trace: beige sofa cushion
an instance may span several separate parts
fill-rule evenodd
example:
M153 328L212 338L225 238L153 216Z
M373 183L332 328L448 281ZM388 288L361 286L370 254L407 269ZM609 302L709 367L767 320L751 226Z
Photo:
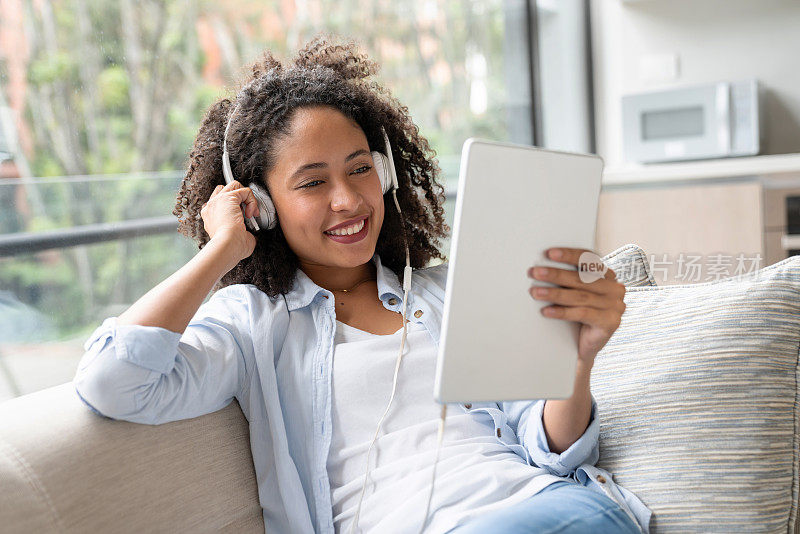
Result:
M249 442L248 426L236 400L220 411L202 417L154 426L112 420L92 413L76 394L71 382L0 403L0 529L4 533L57 532L113 532L118 533L219 531L265 533Z

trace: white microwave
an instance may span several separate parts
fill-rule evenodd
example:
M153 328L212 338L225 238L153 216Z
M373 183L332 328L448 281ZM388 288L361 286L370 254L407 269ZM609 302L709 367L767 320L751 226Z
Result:
M755 155L760 152L762 131L760 107L759 85L756 79L738 82L722 82L643 93L624 95L622 99L624 150L627 161L644 163L703 159Z

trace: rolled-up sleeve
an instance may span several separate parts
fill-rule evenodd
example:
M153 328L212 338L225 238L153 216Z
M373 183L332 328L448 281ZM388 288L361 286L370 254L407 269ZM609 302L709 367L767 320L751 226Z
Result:
M200 416L223 408L238 394L254 362L250 328L251 320L246 296L239 285L222 288L199 308L182 334L155 326L119 325L116 317L107 318L90 336L84 345L85 352L79 363L73 382L77 394L96 413L111 418L149 424L157 424Z
M529 453L533 463L538 466L557 476L573 476L577 467L585 463L595 465L599 458L599 421L597 417L597 404L595 398L591 395L591 411L589 425L581 436L567 449L560 454L552 452L548 444L543 422L543 412L546 400L542 399L533 401L502 403L503 408L509 418L509 423L517 433L519 441Z

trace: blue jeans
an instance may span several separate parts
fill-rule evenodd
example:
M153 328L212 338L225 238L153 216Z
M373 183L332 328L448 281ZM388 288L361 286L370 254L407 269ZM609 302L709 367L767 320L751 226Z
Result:
M486 533L541 534L559 533L570 534L588 533L595 534L640 534L641 530L619 505L610 498L574 482L560 481L548 486L532 497L507 508L496 510L453 529L447 534L482 534Z

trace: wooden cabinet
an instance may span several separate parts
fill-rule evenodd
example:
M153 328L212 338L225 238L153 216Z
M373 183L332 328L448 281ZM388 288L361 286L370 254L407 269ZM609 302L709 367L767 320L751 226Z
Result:
M649 166L636 171L606 171L599 206L596 240L598 252L603 255L627 243L636 243L647 252L657 284L697 283L749 272L784 259L788 255L780 240L786 233L786 196L800 195L800 155L763 156L718 162Z

